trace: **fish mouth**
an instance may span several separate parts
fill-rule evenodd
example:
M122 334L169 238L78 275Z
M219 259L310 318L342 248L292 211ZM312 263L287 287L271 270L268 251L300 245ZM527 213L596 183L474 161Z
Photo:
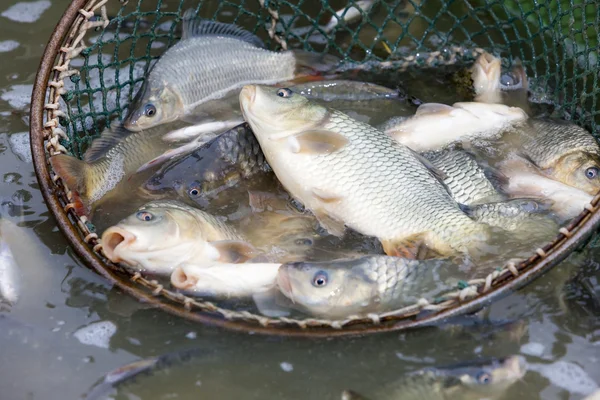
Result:
M255 85L247 85L242 88L242 89L240 93L240 103L242 103L242 105L246 105L246 107L254 103L256 95L257 90Z
M195 286L198 281L196 277L186 274L182 267L176 267L171 276L171 281L172 285L178 289L186 290L190 289Z
M135 235L119 227L111 227L104 232L102 236L102 247L106 257L113 262L118 262L123 261L119 255L120 249L134 242L136 239Z
M277 284L281 292L293 302L294 300L293 292L290 280L289 271L289 267L285 265L279 267L277 278Z

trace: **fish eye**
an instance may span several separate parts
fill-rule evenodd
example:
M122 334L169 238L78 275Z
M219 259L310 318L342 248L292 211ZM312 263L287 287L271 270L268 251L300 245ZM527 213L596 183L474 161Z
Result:
M314 275L312 283L314 287L323 287L327 285L328 281L328 276L326 272L324 271L319 271Z
M198 188L194 187L190 189L189 190L188 192L190 196L194 196L194 197L199 195L200 194L200 190Z
M153 214L147 211L138 211L136 215L137 218L142 221L150 221L154 218Z
M148 104L145 106L144 113L147 117L152 117L156 115L156 107L152 104Z
M491 375L487 373L483 372L477 375L477 381L481 384L487 384L491 383L492 379Z
M291 97L292 93L293 93L290 89L286 88L282 88L278 90L277 95L280 97L287 98Z
M597 178L600 171L598 167L589 167L591 168L587 168L585 172L587 178L589 179L593 179Z

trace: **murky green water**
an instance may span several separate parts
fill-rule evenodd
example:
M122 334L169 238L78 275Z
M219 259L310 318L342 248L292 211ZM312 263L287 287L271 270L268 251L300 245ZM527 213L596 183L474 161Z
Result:
M68 2L64 0L51 0L51 5L34 23L16 22L0 15L0 41L15 41L0 46L13 49L0 54L0 160L3 178L0 184L0 198L23 206L23 217L3 215L20 227L10 233L12 245L23 274L21 299L11 310L0 312L0 398L9 400L32 399L79 399L103 374L128 362L173 351L195 348L206 350L191 361L122 387L108 398L137 399L337 399L342 389L350 387L368 394L376 388L405 373L429 366L471 360L483 357L523 354L531 366L523 381L513 386L504 398L577 399L593 391L600 381L600 305L590 297L589 289L598 291L599 255L595 254L562 265L527 288L496 303L478 315L481 325L377 335L363 338L324 340L283 339L236 333L190 323L155 310L144 308L134 300L112 288L76 259L48 212L39 193L31 162L25 154L17 155L18 143L28 129L28 96L45 42ZM4 0L0 6L0 14L18 1ZM578 272L578 278L561 290L562 282Z

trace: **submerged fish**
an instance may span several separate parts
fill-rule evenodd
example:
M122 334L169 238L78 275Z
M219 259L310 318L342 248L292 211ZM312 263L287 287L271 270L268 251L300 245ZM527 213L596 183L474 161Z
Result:
M437 368L427 368L407 375L392 384L386 386L369 399L378 400L463 400L496 399L502 396L507 389L521 379L525 375L527 368L524 358L520 356L511 356L504 359L470 363L453 367ZM365 400L368 398L349 390L342 393L342 400Z
M280 263L257 263L251 262L234 264L228 263L197 264L193 263L184 263L175 268L171 276L171 284L176 288L188 293L201 296L233 298L250 297L258 293L264 292L274 287Z
M178 265L188 262L239 262L250 258L254 251L253 247L244 241L237 232L218 219L200 210L175 201L155 201L145 205L132 215L106 230L101 237L104 254L113 262L120 262L136 270L157 274L169 274Z
M4 237L11 234L12 228L11 223L0 216L0 309L3 302L11 306L15 305L20 297L21 283L21 276L19 268L10 248Z
M534 231L544 230L548 233L559 228L549 216L553 202L542 199L526 199L514 199L502 202L488 203L462 207L465 212L472 218L477 221L509 231L521 230L525 235L532 235Z
M234 25L204 20L195 16L194 10L189 10L184 14L181 40L163 54L152 68L127 118L124 123L127 129L137 131L181 118L205 119L216 115L219 120L223 115L239 113L237 105L237 91L244 85L250 83L272 84L290 80L296 77L303 62L301 54L290 51L276 52L266 50L261 40L254 35ZM310 61L318 61L315 55Z
M322 226L332 233L341 235L346 225L365 235L379 237L387 254L406 254L415 257L423 246L444 254L458 250L463 251L485 239L487 233L483 226L474 222L462 212L435 175L420 162L420 157L408 148L395 142L385 134L368 125L356 121L342 113L316 104L288 89L278 89L261 86L245 86L240 95L240 101L244 115L256 135L266 158L280 181L293 197L315 214Z
M455 103L451 106L434 103L427 103L420 106L414 116L406 119L389 121L383 128L384 132L400 143L405 145L416 151L422 152L432 150L439 150L452 143L480 138L497 138L503 131L527 120L528 116L522 109L515 107L510 107L500 104L491 104L472 102Z
M223 133L184 157L165 163L143 186L149 191L165 191L173 190L183 198L188 198L198 203L204 202L207 192L223 186L232 184L244 179L249 179L255 176L271 176L272 172L264 157L259 145L248 124L244 123Z
M439 269L448 269L452 264L447 260L409 260L397 257L381 256L367 256L356 259L315 262L299 262L282 264L276 277L279 290L295 304L295 306L315 317L337 319L354 315L363 316L368 314L388 311L407 305L413 304L429 292L437 292L447 287L435 281L434 277Z
M449 148L438 151L429 151L422 154L432 165L442 171L445 175L443 181L446 187L454 199L460 204L469 205L501 201L506 197L500 191L501 187L506 184L507 178L496 172L491 170L490 166L483 167L471 153L461 149L452 149Z
M142 134L134 134L117 125L112 126L102 133L101 137L95 140L90 148L86 153L83 160L64 154L52 156L49 161L55 173L63 179L71 191L75 191L77 211L84 214L95 203L116 187L118 183L132 176L139 167L151 159L161 154L170 146L175 145L165 142L162 138L169 133L179 129L188 124L176 123L149 129Z

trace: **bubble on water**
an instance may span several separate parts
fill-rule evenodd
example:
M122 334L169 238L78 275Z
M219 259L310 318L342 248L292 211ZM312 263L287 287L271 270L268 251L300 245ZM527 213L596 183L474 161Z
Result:
M537 372L548 379L554 385L575 394L587 395L598 389L598 384L578 365L574 363L565 361L558 361L551 364L528 364L529 369Z
M20 22L31 23L37 21L46 10L51 7L51 2L47 0L39 0L41 1L27 2L21 2L12 6L0 14L0 15L13 21Z
M533 356L540 357L543 355L545 347L543 344L534 342L530 342L525 344L521 346L520 350L522 354L530 355Z
M185 338L192 339L196 339L197 337L197 333L193 331L190 332L188 332L185 336L187 337Z
M9 105L15 109L19 109L20 110L29 108L33 86L34 85L24 85L20 84L11 86L9 90L4 89L0 97L3 100L9 103Z
M19 42L12 40L8 40L4 41L0 41L0 52L9 52L14 50L20 46Z
M30 146L30 140L28 132L22 132L20 133L16 133L9 136L9 143L11 150L22 162L32 163L32 158Z
M109 348L110 338L117 332L117 327L112 321L99 321L101 322L96 322L81 328L72 335L83 344L90 345L102 348Z
M286 372L292 372L293 370L294 369L292 364L287 362L281 362L280 365L281 369Z

